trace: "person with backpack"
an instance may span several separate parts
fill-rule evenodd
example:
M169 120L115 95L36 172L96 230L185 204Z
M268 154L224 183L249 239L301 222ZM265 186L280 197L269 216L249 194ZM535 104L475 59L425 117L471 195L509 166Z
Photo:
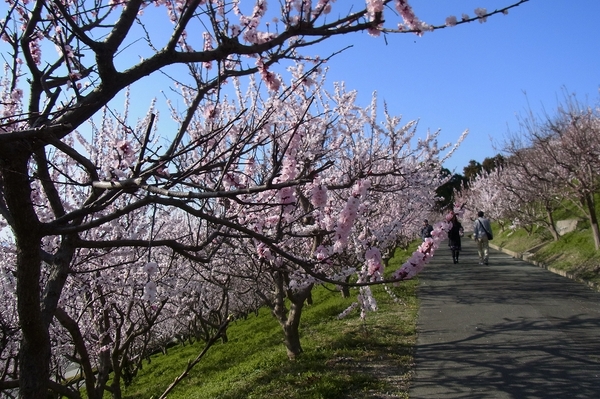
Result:
M479 265L483 264L488 265L489 257L489 240L493 239L493 235L491 225L489 219L485 218L483 211L478 211L478 217L474 223L473 238L477 242L479 259Z

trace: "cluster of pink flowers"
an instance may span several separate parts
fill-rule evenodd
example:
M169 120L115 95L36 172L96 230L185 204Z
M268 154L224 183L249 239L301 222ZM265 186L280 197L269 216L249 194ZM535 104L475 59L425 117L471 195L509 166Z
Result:
M125 140L120 140L122 141L117 142L115 148L117 153L117 157L115 158L113 168L123 170L129 168L135 162L136 158L136 154L130 142Z
M284 211L285 214L288 214L294 211L295 206L296 198L295 188L291 186L289 187L285 187L278 190L277 195L281 204L285 204ZM296 178L298 172L296 168L296 160L292 157L287 157L283 162L281 175L276 179L276 182L287 182L292 180Z
M142 300L149 302L153 302L156 301L157 293L157 285L155 281L151 280L146 283L146 284L144 288L144 292L142 298Z
M340 214L337 221L334 248L334 252L339 253L343 252L344 248L346 247L349 236L355 220L357 216L360 203L360 198L351 195L348 199L344 208Z
M203 50L205 51L209 51L213 49L212 38L212 37L208 32L204 32L203 34L204 44ZM203 64L204 68L208 69L212 69L212 62L204 62Z
M457 20L456 16L448 16L445 21L445 25L451 27L455 26L457 24Z
M157 263L153 262L148 262L143 266L143 270L147 275L149 280L145 285L142 300L150 302L155 302L157 295L157 284L152 278L158 271L158 267Z
M318 0L317 6L316 4L313 11L313 16L316 16L322 14L329 14L331 10L331 3L335 2L335 0Z
M414 12L411 7L406 0L396 0L395 7L402 17L406 26L407 26L409 30L422 31L424 26L422 22L417 18Z
M274 257L271 252L270 248L265 244L261 242L259 242L256 248L259 258L264 259L268 261L270 261L274 259Z
M279 79L276 74L268 70L268 66L265 65L260 57L257 61L257 66L261 77L266 84L269 90L274 92L278 91L281 85L281 81Z
M484 16L487 14L487 10L484 8L476 8L474 11L478 18L480 23L483 23L487 21L487 17Z
M319 245L315 251L314 255L318 261L323 261L327 259L330 255L328 248L322 245Z
M383 270L383 262L381 253L379 249L380 248L372 247L365 252L365 258L368 272L369 276L373 276L377 273L381 273Z
M383 21L382 15L384 7L383 0L371 0L367 2L367 15L370 21L374 21L379 19L379 21ZM376 27L372 27L368 29L368 33L372 36L380 36L380 29L383 25L383 22L379 22Z
M321 208L327 206L327 186L320 184L313 184L310 190L310 200L312 204L315 208Z
M36 65L40 65L41 63L42 52L39 43L39 39L37 40L32 40L29 44L29 48L31 56L33 60Z
M156 262L148 262L143 266L143 270L146 274L147 272L148 277L152 277L154 274L158 272L158 266Z
M213 119L218 117L219 115L219 110L217 106L215 104L209 103L204 108L204 115L205 119Z

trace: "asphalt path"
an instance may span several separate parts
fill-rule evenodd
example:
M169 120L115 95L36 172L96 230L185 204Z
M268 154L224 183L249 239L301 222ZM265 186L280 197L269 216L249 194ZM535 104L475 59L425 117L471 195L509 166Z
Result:
M450 251L444 242L430 263L420 275L418 330L415 358L415 374L409 394L410 399L499 398L530 399L536 398L600 398L600 293L578 283L490 248L489 266L479 265L476 244L465 236L459 262L453 265Z

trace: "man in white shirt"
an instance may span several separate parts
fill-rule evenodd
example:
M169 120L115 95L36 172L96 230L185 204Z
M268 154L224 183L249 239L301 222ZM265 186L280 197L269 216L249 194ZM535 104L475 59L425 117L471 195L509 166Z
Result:
M478 211L478 218L474 224L474 231L473 236L476 241L478 246L479 264L483 264L488 265L489 255L489 239L493 238L491 226L489 219L485 218L483 211Z

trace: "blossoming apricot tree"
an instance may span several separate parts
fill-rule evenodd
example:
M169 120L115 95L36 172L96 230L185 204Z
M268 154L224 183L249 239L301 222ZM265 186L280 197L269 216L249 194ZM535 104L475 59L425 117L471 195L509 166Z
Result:
M176 256L208 265L229 238L253 239L264 260L271 255L299 266L302 272L321 279L315 258L343 255L356 214L378 183L367 178L384 179L391 169L369 168L369 142L347 155L349 169L360 166L352 181L342 181L347 190L340 197L344 218L328 226L333 229L326 247L318 234L313 239L315 256L287 252L283 242L299 226L306 226L326 202L322 175L336 165L308 152L301 159L301 131L310 121L309 106L298 109L292 120L279 119L275 106L312 77L308 71L285 90L282 77L273 71L275 64L297 59L319 63L325 59L305 53L310 46L335 35L367 31L373 35L383 32L424 32L487 18L528 1L522 0L492 12L477 8L473 17L450 18L442 25L431 25L419 20L406 0L367 0L362 8L331 0L278 2L279 10L270 9L266 0L252 2L213 0L44 1L6 0L7 10L0 26L5 66L1 81L0 160L0 211L2 227L9 228L2 273L5 299L16 298L16 306L2 313L2 333L18 339L18 356L6 345L0 353L8 366L0 378L1 389L17 388L20 398L44 398L48 388L76 398L51 376L54 318L77 340L77 329L69 330L71 321L85 313L88 299L105 313L115 309L113 324L94 340L105 343L98 353L108 353L116 347L114 322L133 321L133 314L116 309L105 294L120 272L116 291L137 297L129 309L147 326L157 321L139 301L150 301L160 292L160 267ZM115 113L113 99L130 87L134 104L144 101L148 88L165 91L175 125L159 127L155 107L137 124L130 124L128 115ZM272 107L261 109L238 109L234 117L226 114L226 84L253 73L260 76L273 101ZM157 224L154 209L159 214L176 209L196 221L185 225ZM321 126L313 138L329 145L330 129L345 125L334 119ZM386 26L384 15L393 4L402 18L396 26ZM247 216L267 210L272 218L263 225ZM374 249L366 255L371 270L376 270L379 257ZM67 290L79 286L83 291L77 304ZM298 219L298 208L307 209L307 223ZM232 215L230 210L243 205L245 214ZM303 199L313 199L309 208L301 208ZM125 277L134 284L126 289L121 286ZM78 281L79 267L83 267L87 276ZM80 346L75 355L79 360L86 354ZM113 274L107 281L102 272L110 268ZM93 123L88 133L82 130L86 122ZM358 123L351 118L342 122L349 126ZM147 265L156 261L159 270ZM286 236L278 235L284 225ZM92 282L90 271L98 275ZM153 82L142 87L138 82Z

